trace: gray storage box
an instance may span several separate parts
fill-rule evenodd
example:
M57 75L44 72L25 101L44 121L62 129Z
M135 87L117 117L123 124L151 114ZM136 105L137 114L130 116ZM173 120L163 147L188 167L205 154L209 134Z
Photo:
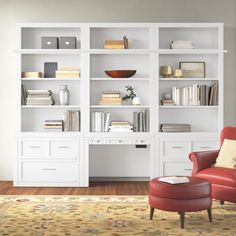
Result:
M56 37L41 37L41 48L44 49L57 49L58 47L58 38Z
M59 49L76 49L76 37L59 37Z

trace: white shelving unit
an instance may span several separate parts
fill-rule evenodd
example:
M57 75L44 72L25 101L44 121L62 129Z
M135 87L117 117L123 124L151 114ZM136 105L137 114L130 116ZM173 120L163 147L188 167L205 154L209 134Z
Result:
M189 152L193 150L208 150L217 148L219 132L223 125L223 24L219 23L25 23L17 25L19 38L16 52L18 63L17 81L19 90L19 100L18 105L19 115L17 156L15 161L14 178L14 186L89 186L89 178L110 179L148 179L152 177L163 175L190 175L192 166L188 159ZM190 86L196 84L209 86L218 82L218 106L160 106L160 98L164 92L170 92L173 86L178 87ZM98 111L109 112L112 120L127 120L133 123L133 112L137 112L148 109L150 127L149 132L115 133L109 132L90 132L91 112ZM180 61L204 61L206 66L206 78L162 78L159 74L159 66L164 65L170 65L177 69ZM21 71L43 71L44 62L57 62L59 67L79 67L81 71L81 78L21 78ZM45 132L43 125L44 120L51 119L61 119L66 110L81 110L81 132ZM141 98L141 105L135 106L125 102L120 106L101 106L98 102L104 90L119 90L124 95L126 85L133 86L137 95ZM21 84L27 89L50 89L53 93L55 100L55 106L31 106L21 105ZM75 36L77 40L77 49L41 49L40 42L42 36ZM164 123L187 123L192 125L192 133L160 133L160 126ZM105 39L122 39L125 34L131 43L131 49L103 49ZM132 78L110 78L103 72L110 69L134 69L138 71ZM58 105L57 92L62 84L67 84L70 91L71 97L69 106ZM195 49L169 49L172 40L190 40L194 42Z

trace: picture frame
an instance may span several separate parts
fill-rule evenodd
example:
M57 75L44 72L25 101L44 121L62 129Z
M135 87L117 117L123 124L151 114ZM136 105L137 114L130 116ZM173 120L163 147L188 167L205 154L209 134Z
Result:
M179 69L181 69L182 70L183 78L205 78L205 62L201 61L182 61L180 62L179 63Z

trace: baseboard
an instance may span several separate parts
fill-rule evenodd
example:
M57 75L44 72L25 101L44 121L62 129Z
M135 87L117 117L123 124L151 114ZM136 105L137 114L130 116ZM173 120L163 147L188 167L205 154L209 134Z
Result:
M150 181L150 178L148 177L91 177L90 176L89 181L105 181L109 182L110 180L110 182L115 181L138 181L136 182L141 181Z

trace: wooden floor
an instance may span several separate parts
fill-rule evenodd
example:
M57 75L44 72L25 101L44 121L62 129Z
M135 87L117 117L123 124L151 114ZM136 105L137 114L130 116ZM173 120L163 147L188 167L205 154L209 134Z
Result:
M0 195L148 195L148 182L90 182L90 187L85 188L63 187L49 187L51 188L45 187L13 187L13 183L10 181L0 181Z

